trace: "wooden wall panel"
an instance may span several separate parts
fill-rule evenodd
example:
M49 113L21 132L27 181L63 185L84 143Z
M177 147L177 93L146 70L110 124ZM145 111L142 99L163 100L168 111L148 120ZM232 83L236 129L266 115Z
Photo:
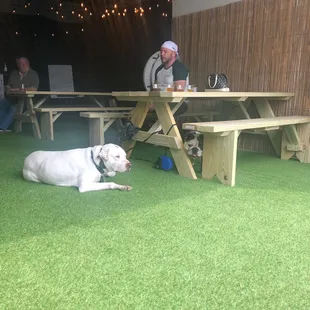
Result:
M295 114L310 115L310 0L244 0L229 5L175 18L172 24L172 38L178 44L182 61L190 68L190 83L198 86L199 90L204 90L207 80L207 74L225 72L229 79L229 86L232 91L291 91L295 93L295 98L286 103L273 103L276 115L290 115ZM255 135L245 135L240 141L241 148L266 152L272 152L271 145L266 137ZM193 111L205 110L219 105L213 101L194 100L190 108Z

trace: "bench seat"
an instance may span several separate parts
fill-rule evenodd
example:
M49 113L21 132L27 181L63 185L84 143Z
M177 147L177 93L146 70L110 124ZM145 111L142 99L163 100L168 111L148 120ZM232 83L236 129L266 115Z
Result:
M39 112L41 115L41 121L40 119L41 127L41 133L42 139L50 140L54 140L54 122L65 112L82 112L87 113L102 112L110 115L110 118L117 117L124 114L128 113L134 109L131 107L93 107L83 106L77 107L79 106L67 107L57 107L44 107L34 108L34 112Z
M255 129L271 131L278 131L281 136L279 142L281 145L281 159L289 159L295 155L301 162L310 163L310 117L306 116L286 116L282 117L262 118L211 122L184 123L182 127L186 130L200 131L204 136L202 166L202 178L211 179L216 175L222 183L231 186L235 186L236 164L238 141L239 134L244 130Z
M89 146L100 145L104 145L104 134L107 129L118 119L125 118L130 118L131 115L134 108L130 108L131 111L127 110L127 112L123 111L118 111L120 112L115 111L107 112L81 112L79 116L89 119ZM112 109L114 108L109 108Z

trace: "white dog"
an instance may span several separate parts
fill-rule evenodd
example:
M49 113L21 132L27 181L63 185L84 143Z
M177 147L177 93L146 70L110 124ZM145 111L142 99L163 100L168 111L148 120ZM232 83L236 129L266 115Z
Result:
M127 160L125 151L117 145L113 144L107 144L103 146L99 145L92 147L75 149L64 151L36 151L27 156L24 162L23 175L26 181L39 182L59 186L76 187L82 192L102 190L113 189L117 189L126 191L131 190L130 186L119 185L111 182L104 183L100 183L101 177L109 176L110 177L115 176L116 172L123 172L131 170L131 163ZM100 169L100 163L104 167Z

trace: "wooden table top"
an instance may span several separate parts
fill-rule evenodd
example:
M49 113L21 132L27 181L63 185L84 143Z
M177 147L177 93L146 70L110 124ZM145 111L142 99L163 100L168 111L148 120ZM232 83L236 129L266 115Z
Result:
M227 92L221 91L213 92L215 91L197 92L178 92L146 91L128 91L126 92L112 92L112 96L120 98L131 97L137 97L160 98L211 98L209 99L216 98L267 98L282 99L286 100L294 97L294 93L288 92Z
M6 94L9 96L19 96L32 97L36 95L49 95L68 96L111 96L111 93L101 92L81 92L53 91L25 91L15 92L17 91L9 92L9 90Z

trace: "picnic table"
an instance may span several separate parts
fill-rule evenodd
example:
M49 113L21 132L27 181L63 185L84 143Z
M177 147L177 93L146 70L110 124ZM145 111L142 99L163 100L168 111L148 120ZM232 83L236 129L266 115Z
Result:
M210 99L215 99L224 102L235 102L240 106L244 113L246 118L250 118L245 104L250 101L254 102L258 111L260 118L274 118L275 115L270 102L274 100L279 101L286 101L293 97L295 93L277 92L188 92L171 92L149 91L134 91L120 92L114 91L111 95L120 101L133 101L138 103L132 114L131 121L137 126L142 127L148 111L149 105L153 103L159 120L147 131L141 131L135 136L133 140L126 143L125 149L130 150L127 155L130 156L136 141L144 142L169 147L179 174L192 179L198 179L189 157L184 149L182 139L173 114L180 108L185 99L191 98ZM277 154L281 153L277 140L276 133L272 130L268 130L267 133L275 149ZM162 129L163 134L153 133ZM171 102L176 104L173 108L169 107Z
M111 93L99 92L81 92L47 91L23 91L17 92L7 92L6 96L10 97L17 98L17 109L14 118L15 118L14 125L14 131L18 132L22 131L22 122L31 123L34 136L38 139L42 138L41 130L43 130L43 138L52 140L54 139L53 124L63 112L83 112L102 111L107 112L107 108L102 105L98 98L111 97ZM76 106L56 107L56 106L41 108L41 107L50 97L56 99L71 98L69 99L87 97L97 106L93 107L86 105L82 106ZM41 123L41 129L40 128L37 117L36 112L42 113Z

